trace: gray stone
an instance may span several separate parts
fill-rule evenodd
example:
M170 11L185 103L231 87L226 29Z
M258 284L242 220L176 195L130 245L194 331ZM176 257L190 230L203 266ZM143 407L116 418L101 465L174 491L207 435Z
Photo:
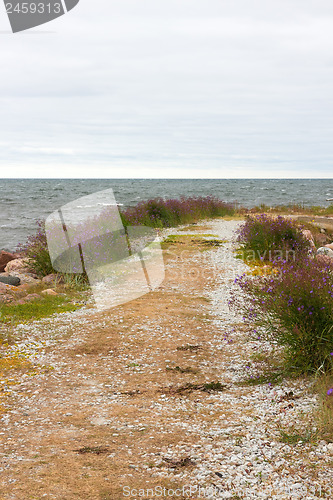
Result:
M1 276L0 274L0 282L9 285L16 286L20 285L21 281L20 278L13 276L6 276L8 275Z
M333 258L333 250L327 247L320 247L317 251L317 255L323 255L327 256L331 258Z

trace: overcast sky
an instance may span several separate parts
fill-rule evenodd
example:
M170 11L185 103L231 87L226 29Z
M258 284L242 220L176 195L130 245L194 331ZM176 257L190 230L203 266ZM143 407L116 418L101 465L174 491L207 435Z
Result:
M103 178L146 177L234 178L251 177L333 177L333 1L327 0L81 0L77 7L63 17L30 31L12 35L4 6L0 6L0 177L99 177Z

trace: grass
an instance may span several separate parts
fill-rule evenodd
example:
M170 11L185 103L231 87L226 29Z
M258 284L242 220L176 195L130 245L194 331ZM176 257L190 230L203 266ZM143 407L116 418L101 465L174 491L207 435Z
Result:
M178 394L191 393L195 391L199 391L204 392L211 393L224 391L227 386L228 385L213 381L212 382L199 384L189 383L183 385L176 388L169 388L168 392Z
M24 356L16 354L11 354L4 352L0 354L0 377L2 377L8 373L14 371L26 371L31 369L32 365Z
M265 204L261 204L261 205L253 207L250 211L254 213L260 213L267 212L273 214L290 214L292 213L304 215L309 215L328 216L333 215L333 204L327 207L317 206L306 206L303 204L293 204L270 206Z
M318 407L314 414L316 425L319 430L320 437L325 440L329 442L333 442L333 394L328 394L328 392L333 386L333 370L321 376L316 379L314 387L314 391L318 394Z
M72 303L70 298L62 295L56 296L46 296L38 300L32 302L28 302L24 304L16 304L0 305L0 323L8 323L15 324L39 319L50 316L55 313L61 313L74 311L78 309L80 305Z
M292 426L291 428L285 429L281 427L277 428L280 434L280 441L289 445L306 444L306 443L315 442L318 440L319 433L317 429L309 427L305 429L303 428L299 428Z
M274 385L281 383L284 378L286 374L283 369L276 371L271 371L269 370L255 376L250 376L245 378L241 381L236 383L241 386L251 386L267 384Z
M224 240L216 239L215 235L205 234L200 235L196 234L191 234L189 235L170 235L164 240L162 244L162 248L171 245L190 245L193 247L199 246L205 249L209 249L213 247L218 247L227 242ZM209 238L211 239L204 239Z

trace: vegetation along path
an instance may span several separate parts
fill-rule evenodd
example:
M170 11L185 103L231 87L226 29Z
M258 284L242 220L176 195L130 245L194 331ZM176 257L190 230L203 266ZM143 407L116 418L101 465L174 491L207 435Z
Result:
M117 308L98 313L88 303L84 308L12 328L11 358L17 360L16 369L4 371L1 396L0 499L77 499L100 500L130 498L224 498L330 498L332 483L332 444L312 439L317 398L308 379L279 379L279 357L271 345L253 337L253 327L228 309L228 300L236 275L251 270L236 257L234 237L239 221L216 220L166 231L163 245L167 277L159 290Z

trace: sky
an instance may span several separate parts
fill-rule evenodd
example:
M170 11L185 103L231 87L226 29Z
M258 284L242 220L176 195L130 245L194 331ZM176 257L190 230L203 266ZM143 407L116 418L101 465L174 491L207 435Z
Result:
M0 177L21 178L333 178L333 2L328 0L82 0L73 10L52 22L25 32L12 34L2 1L0 7Z

